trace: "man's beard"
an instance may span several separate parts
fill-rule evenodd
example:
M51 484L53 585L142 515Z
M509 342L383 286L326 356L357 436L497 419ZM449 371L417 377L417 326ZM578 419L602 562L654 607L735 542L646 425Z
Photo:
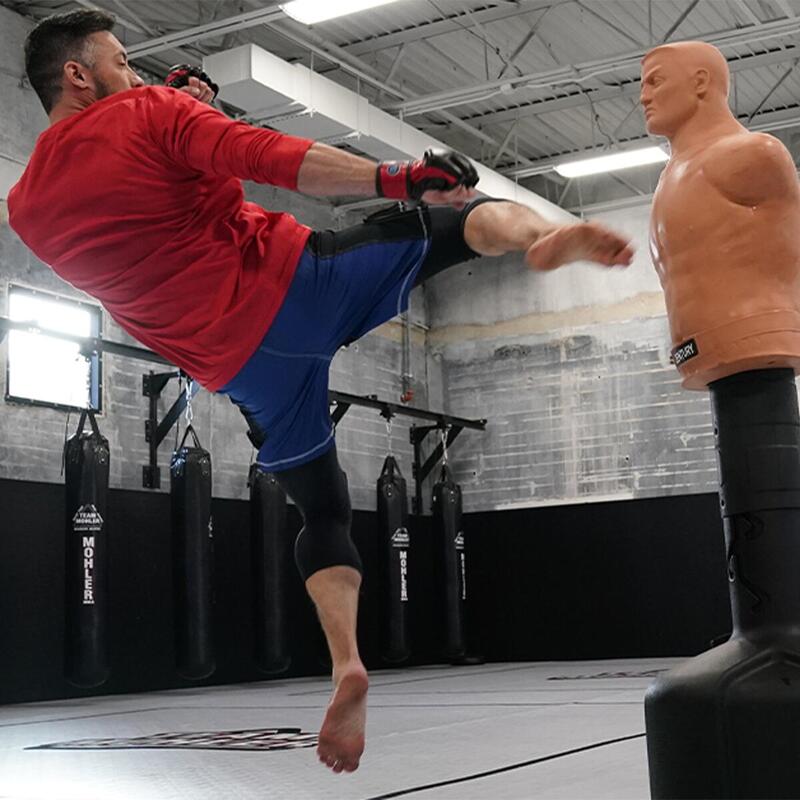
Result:
M95 85L95 95L97 100L105 98L113 93L111 89L107 83L97 76L93 76Z

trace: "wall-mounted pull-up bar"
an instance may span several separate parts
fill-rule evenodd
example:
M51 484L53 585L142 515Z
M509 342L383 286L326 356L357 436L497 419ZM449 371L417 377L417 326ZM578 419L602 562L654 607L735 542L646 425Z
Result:
M412 501L412 511L416 514L423 514L422 495L422 483L440 461L445 451L445 444L441 442L422 464L422 445L428 434L434 431L445 432L447 448L465 428L480 430L485 430L487 419L472 420L380 400L375 395L359 396L330 390L329 397L333 408L331 416L335 425L345 415L352 405L377 409L385 419L389 420L396 416L404 416L428 421L436 424L422 426L412 425L410 431L410 441L414 449L413 475L415 483L415 495Z
M422 483L435 467L449 446L464 429L485 430L486 419L472 420L382 400L375 395L362 396L330 390L331 417L335 426L352 406L376 409L387 420L400 416L423 420L433 424L410 427L410 440L414 452L413 475L415 482L415 494L412 503L414 513L422 514ZM172 378L188 377L182 371L174 371L158 373L151 372L143 376L143 395L149 398L148 418L145 422L145 438L149 445L149 464L143 467L143 488L158 488L160 484L160 471L157 461L157 449L188 404L186 387L160 422L157 417L158 397ZM167 365L171 365L168 360L147 349L105 340L99 337L79 337L44 328L35 323L15 321L0 316L0 343L9 330L21 330L25 332L57 335L61 339L77 343L82 353L88 357L94 353L106 352L123 357ZM443 432L443 439L422 464L422 445L428 434L434 431ZM192 396L198 391L198 385L192 382L186 385L192 387Z

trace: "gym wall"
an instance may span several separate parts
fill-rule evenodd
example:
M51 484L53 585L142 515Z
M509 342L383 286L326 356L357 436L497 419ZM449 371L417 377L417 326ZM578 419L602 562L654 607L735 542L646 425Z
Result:
M518 260L506 258L493 270L465 265L431 281L427 289L429 324L429 358L441 365L449 412L458 416L489 416L486 434L461 438L453 449L454 470L464 489L465 510L476 511L577 502L594 502L712 492L718 488L708 394L682 390L676 369L669 362L669 335L663 296L648 250L649 204L593 217L632 236L637 248L634 264L626 270L605 270L582 264L551 273L532 273L520 268Z

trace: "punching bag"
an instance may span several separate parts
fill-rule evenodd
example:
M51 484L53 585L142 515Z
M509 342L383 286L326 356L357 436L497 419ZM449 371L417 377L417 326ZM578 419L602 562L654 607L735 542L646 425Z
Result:
M379 544L379 564L382 622L382 656L387 662L398 663L407 660L410 654L407 626L408 589L407 584L408 557L410 548L410 538L407 525L407 496L406 483L393 456L389 454L385 461L377 483L377 501Z
M108 533L106 525L109 472L109 449L107 439L100 434L93 410L85 409L81 413L77 431L65 443L64 454L66 499L65 652L65 677L73 684L83 687L94 687L103 684L109 677L107 641L108 607ZM92 430L85 433L83 429L88 418Z
M186 679L195 680L206 678L214 672L215 666L212 632L213 582L212 566L213 556L213 533L211 513L211 492L212 480L210 455L200 444L193 427L189 424L179 447L173 454L170 467L171 486L173 584L175 640L177 673ZM186 438L191 434L195 446L185 446Z
M461 487L454 481L449 465L443 464L439 480L433 485L433 521L437 583L442 611L443 651L446 658L458 659L464 656L466 650L464 616L466 594L464 536L461 526L462 512L462 498Z
M289 544L287 536L287 510L286 495L272 474L265 472L256 464L252 464L249 473L251 528L251 558L253 570L255 635L255 659L259 669L268 674L284 673L289 667L291 660L288 649L286 631L287 627L286 592L285 583Z

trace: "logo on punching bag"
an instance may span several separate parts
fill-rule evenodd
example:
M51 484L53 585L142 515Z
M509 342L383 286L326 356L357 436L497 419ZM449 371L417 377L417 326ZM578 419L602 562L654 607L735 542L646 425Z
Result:
M408 548L410 545L410 535L406 527L399 527L391 538L391 543L394 548Z
M95 535L102 530L103 519L93 504L87 504L80 507L73 518L73 531L83 534L81 538L81 543L83 566L83 592L82 605L95 605L94 584L95 556L96 544Z
M461 577L461 599L466 601L466 573L465 564L464 541L464 535L462 531L460 531L455 538L454 543L459 557Z

